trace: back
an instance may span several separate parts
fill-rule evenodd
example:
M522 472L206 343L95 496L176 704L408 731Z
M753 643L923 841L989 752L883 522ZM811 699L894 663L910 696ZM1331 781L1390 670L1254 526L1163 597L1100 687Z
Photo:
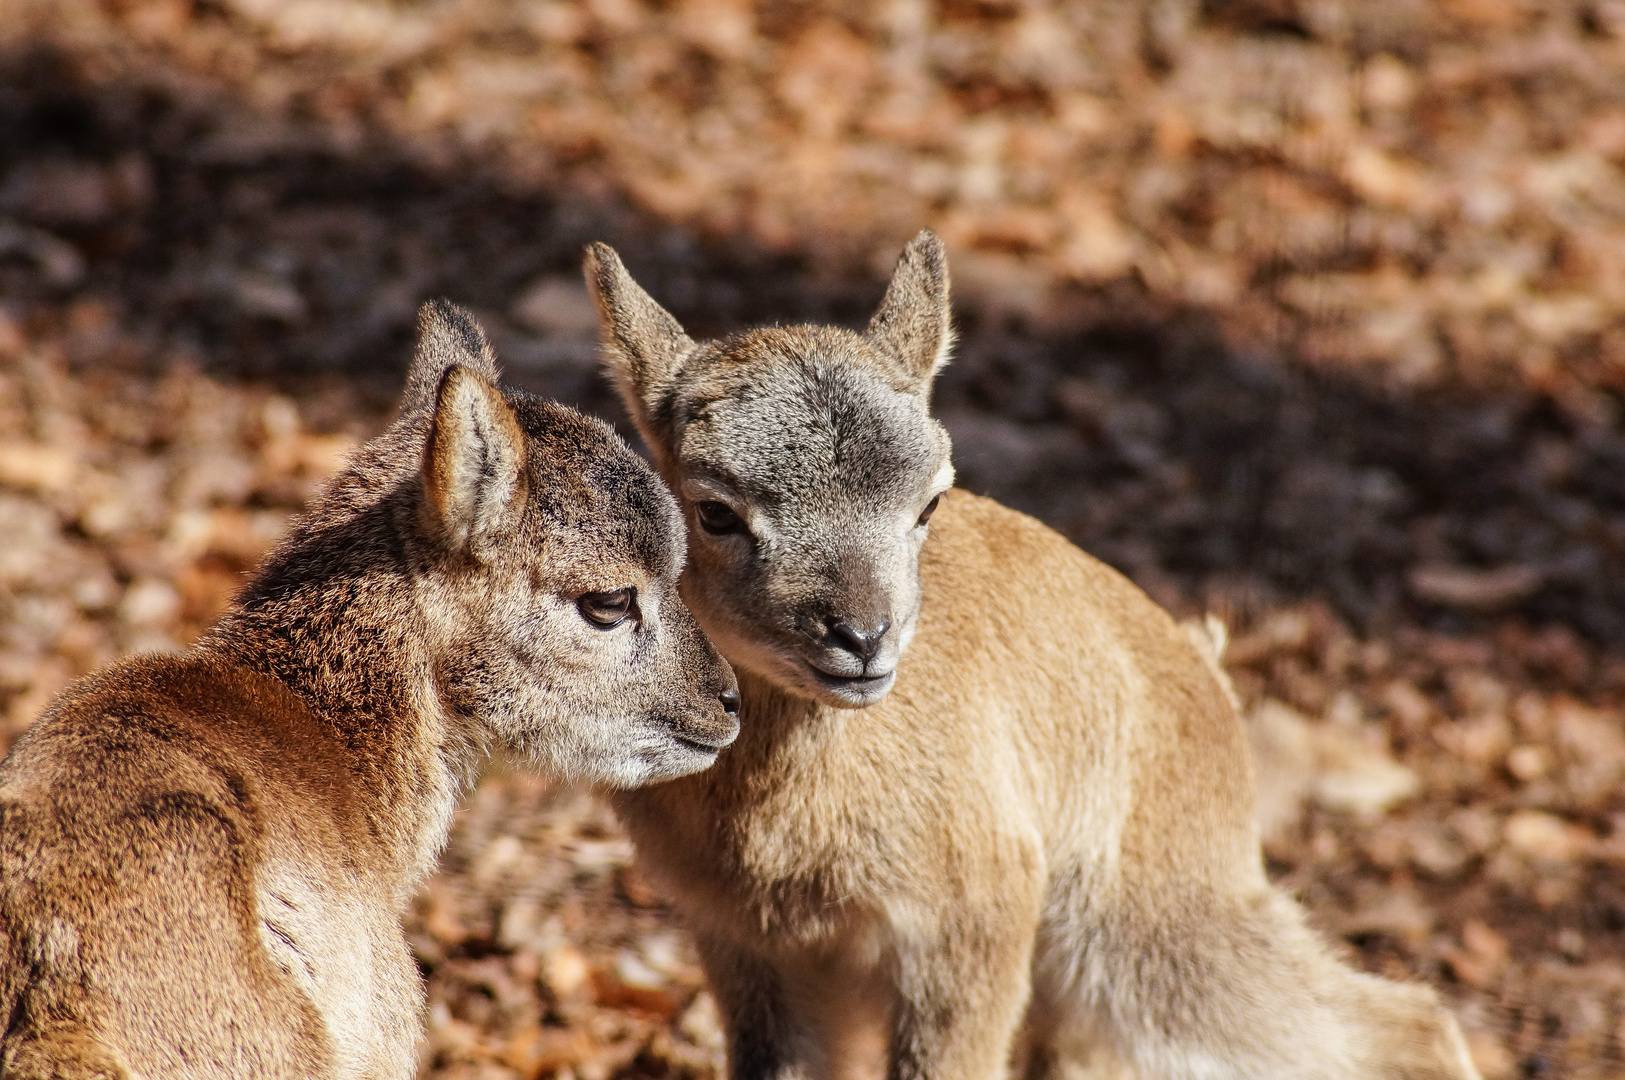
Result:
M1083 847L1169 847L1186 842L1221 866L1257 862L1250 803L1236 796L1252 787L1245 736L1232 703L1182 629L1131 582L1035 519L957 488L944 498L919 561L923 601L918 634L903 660L896 690L869 711L884 714L899 709L894 724L952 740L962 760L985 760L1004 741L1017 748L1034 804L1046 810L1043 832L1075 858ZM1211 852L1216 836L1229 838L1231 850ZM944 711L945 700L975 705Z

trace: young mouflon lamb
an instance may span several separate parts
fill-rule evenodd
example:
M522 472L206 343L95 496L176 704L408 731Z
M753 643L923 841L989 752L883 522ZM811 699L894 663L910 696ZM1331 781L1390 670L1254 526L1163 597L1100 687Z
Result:
M734 678L679 600L676 583L686 550L680 513L654 474L606 425L559 405L497 386L496 362L478 325L451 304L427 304L399 419L356 453L205 638L186 654L128 659L67 688L0 763L0 1075L15 1079L411 1077L415 1071L423 986L398 921L405 904L434 864L458 797L492 746L506 747L553 773L629 787L707 768L738 732Z
M949 438L928 413L929 388L951 345L947 269L941 241L923 232L905 250L882 304L863 334L826 326L769 327L698 343L632 280L611 248L591 247L585 273L601 308L606 364L687 518L691 549L682 594L741 678L743 736L712 771L616 797L643 864L685 914L722 1007L735 1080L865 1075L865 1047L886 1046L891 1080L992 1080L1005 1074L1024 1023L1029 1077L1061 1076L1063 1045L1106 1039L1146 1077L1294 1080L1465 1080L1476 1076L1455 1023L1430 990L1354 972L1305 926L1301 909L1264 877L1245 733L1211 656L1135 586L1033 519L952 487Z

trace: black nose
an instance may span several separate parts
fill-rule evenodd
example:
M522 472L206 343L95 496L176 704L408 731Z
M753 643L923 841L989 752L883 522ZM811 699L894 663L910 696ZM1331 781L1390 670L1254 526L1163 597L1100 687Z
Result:
M838 621L832 618L828 622L831 636L839 646L851 652L866 663L874 659L879 652L881 641L891 624L889 619L882 619L873 630L861 629L845 621Z
M719 699L725 712L730 715L737 715L740 705L740 696L737 690L730 689L719 694Z

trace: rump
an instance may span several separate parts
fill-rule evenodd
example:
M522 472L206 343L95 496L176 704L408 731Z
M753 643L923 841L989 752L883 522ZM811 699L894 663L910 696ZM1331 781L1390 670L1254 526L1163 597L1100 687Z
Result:
M237 814L201 794L173 791L93 808L65 821L57 807L0 802L0 1015L0 1072L9 1077L313 1077L330 1073L327 1035L319 1014L266 955L260 942L253 884L255 843Z

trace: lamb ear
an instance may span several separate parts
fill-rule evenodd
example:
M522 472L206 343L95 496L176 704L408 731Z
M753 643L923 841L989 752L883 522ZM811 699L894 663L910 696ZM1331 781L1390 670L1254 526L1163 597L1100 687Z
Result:
M915 393L928 393L935 374L945 365L954 340L950 321L949 276L943 241L930 229L919 232L902 252L885 295L864 334L881 353L895 362Z
M426 302L420 309L418 319L418 344L408 372L401 408L402 415L434 408L444 374L454 365L465 367L480 375L493 386L499 382L500 374L492 348L482 328L466 310L444 299Z
M429 514L448 550L467 553L481 561L488 561L512 517L512 511L521 494L524 438L516 417L499 389L478 372L457 364L447 370L440 384L424 462L424 478Z
M675 318L648 295L632 278L613 249L602 242L588 246L584 263L584 275L599 309L604 365L612 376L630 414L649 446L659 454L665 449L664 426L658 407L695 344Z

